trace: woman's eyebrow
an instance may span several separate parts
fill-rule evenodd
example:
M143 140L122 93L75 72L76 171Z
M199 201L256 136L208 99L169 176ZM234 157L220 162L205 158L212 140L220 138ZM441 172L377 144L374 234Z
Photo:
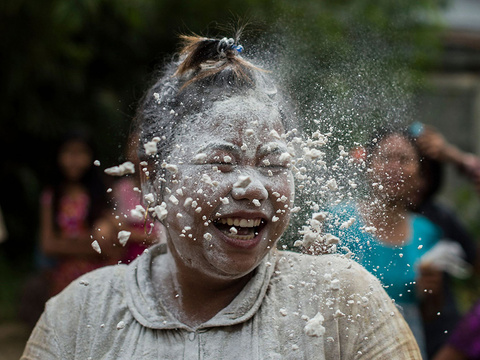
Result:
M211 142L209 143L208 143L197 151L197 154L202 152L209 151L222 150L230 153L234 155L237 155L241 153L241 149L237 146L230 143L216 142Z
M271 142L261 146L258 150L258 154L261 155L274 154L278 154L283 153L288 151L287 147L285 145L274 142Z

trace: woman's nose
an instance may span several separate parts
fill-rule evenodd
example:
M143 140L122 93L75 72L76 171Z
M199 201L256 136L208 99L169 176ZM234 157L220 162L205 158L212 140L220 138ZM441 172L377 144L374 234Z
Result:
M233 186L232 191L232 195L233 199L237 200L241 200L245 199L251 201L255 199L260 201L268 199L268 192L263 183L257 178L253 176L249 175L239 175L237 182Z

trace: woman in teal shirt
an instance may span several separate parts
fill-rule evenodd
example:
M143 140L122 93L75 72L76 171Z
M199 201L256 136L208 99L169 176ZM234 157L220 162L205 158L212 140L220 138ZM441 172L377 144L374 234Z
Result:
M344 203L330 210L329 220L325 225L324 232L337 236L361 264L380 279L389 295L402 307L404 316L411 328L424 355L425 345L421 312L422 303L434 297L441 296L442 282L442 273L425 265L418 267L419 259L438 242L442 235L441 229L424 217L410 212L408 208L421 177L420 157L413 139L409 138L407 134L397 131L386 131L377 134L367 147L367 172L370 191L369 195L357 203ZM418 283L425 283L422 274L427 271L431 274L428 288L419 288Z

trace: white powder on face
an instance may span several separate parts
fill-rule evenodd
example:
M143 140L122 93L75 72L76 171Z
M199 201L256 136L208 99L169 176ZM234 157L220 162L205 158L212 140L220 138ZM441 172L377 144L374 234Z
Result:
M240 188L245 188L250 184L252 180L250 176L247 176L242 175L238 176L238 181L235 183L234 183L233 187Z
M114 176L122 176L128 174L134 174L135 172L135 167L133 163L129 161L128 161L124 163L123 164L105 169L104 172L109 175Z
M205 163L206 157L207 159L207 154L203 153L199 153L194 156L194 163L198 164Z

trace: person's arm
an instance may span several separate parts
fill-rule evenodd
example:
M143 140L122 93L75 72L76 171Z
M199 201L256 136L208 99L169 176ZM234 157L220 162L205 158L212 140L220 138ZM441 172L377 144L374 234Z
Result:
M417 142L422 152L429 157L439 161L451 162L464 172L470 177L476 188L477 192L480 192L480 158L472 154L463 151L451 144L432 126L425 126L423 133L417 138Z
M48 359L54 360L56 359L63 360L54 329L48 322L48 316L46 312L44 312L35 327L27 343L22 356L20 360L29 360Z
M453 347L447 344L442 348L440 349L433 359L434 360L467 360L467 357L462 353Z
M444 304L443 272L429 265L424 265L419 267L419 274L416 283L416 288L420 304L420 310L421 310L423 319L427 321L436 317L439 310L441 310Z

